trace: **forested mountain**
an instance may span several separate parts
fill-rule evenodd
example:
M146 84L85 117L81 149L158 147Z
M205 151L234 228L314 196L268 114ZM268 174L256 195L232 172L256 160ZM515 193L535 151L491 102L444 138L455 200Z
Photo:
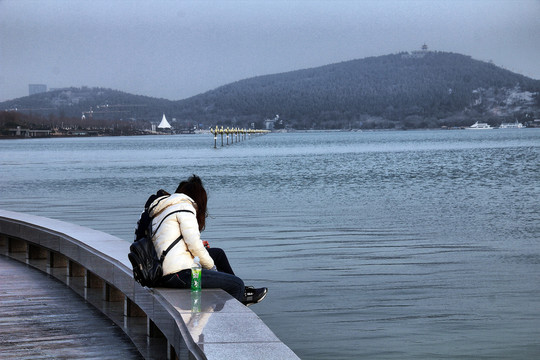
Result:
M223 121L234 119L241 123L263 118L270 118L277 114L289 124L297 128L398 127L419 127L454 125L461 118L469 124L471 117L481 117L494 120L498 117L515 117L517 112L538 111L538 95L533 93L540 91L540 81L530 79L500 68L492 64L475 60L463 55L437 52L416 52L412 54L404 53L356 60L315 68L242 80L180 102L183 117L197 118L201 120L216 119ZM520 104L510 104L507 98L524 98ZM493 106L499 107L499 113L493 113Z
M205 127L216 125L248 126L253 123L262 128L264 119L273 118L277 113L282 121L276 125L299 129L362 128L417 128L470 125L472 120L481 120L496 124L501 122L540 117L540 82L464 55L441 52L416 51L355 60L314 68L241 80L184 100L172 101L128 94L108 89L73 88L44 93L0 103L0 109L17 109L49 117L80 117L83 112L96 118L119 119L134 119L158 122L164 112L168 118L176 118L179 124L201 124Z

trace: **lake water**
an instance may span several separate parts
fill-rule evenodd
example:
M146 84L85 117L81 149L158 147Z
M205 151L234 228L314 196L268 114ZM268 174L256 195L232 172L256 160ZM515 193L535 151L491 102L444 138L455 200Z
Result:
M209 217L203 236L212 246L225 248L237 274L249 284L270 287L267 300L252 307L268 326L303 359L469 359L540 359L540 130L533 129L480 131L327 132L270 134L214 150L211 135L43 139L0 141L0 208L55 218L97 229L131 241L135 222L148 195L161 187L172 192L180 181L193 173L200 175L209 191Z

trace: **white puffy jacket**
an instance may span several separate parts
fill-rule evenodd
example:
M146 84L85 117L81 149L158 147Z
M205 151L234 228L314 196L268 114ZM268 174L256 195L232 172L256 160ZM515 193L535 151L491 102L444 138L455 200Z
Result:
M161 198L153 202L150 208L157 204L150 212L150 216L153 217L152 224L152 229L155 233L152 239L159 257L181 234L183 237L169 252L166 256L163 263L163 275L175 273L190 268L194 266L193 258L198 255L203 269L209 269L213 268L214 264L213 260L208 253L201 240L196 215L195 203L188 195L175 193L160 201ZM156 232L156 229L165 216L176 210L190 210L191 212L178 212L167 217Z

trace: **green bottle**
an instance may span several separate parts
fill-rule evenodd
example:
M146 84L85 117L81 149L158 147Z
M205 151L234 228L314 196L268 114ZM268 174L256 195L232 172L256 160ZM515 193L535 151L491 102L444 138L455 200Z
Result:
M196 256L194 259L194 265L191 269L191 290L194 291L200 291L201 289L201 274L202 266L201 268L199 257Z

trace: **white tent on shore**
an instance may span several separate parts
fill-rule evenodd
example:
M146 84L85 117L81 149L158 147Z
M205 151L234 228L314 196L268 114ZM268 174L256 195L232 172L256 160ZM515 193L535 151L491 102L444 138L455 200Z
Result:
M171 129L172 127L167 120L164 114L161 121L157 128L166 129Z

